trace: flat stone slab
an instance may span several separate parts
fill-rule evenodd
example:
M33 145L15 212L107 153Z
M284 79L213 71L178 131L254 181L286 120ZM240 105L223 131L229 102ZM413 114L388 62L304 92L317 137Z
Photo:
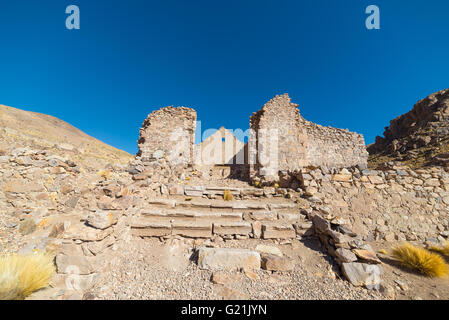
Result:
M185 186L184 191L186 196L201 197L202 197L205 191L205 188L201 186Z
M263 223L262 226L262 235L263 239L289 239L296 238L296 232L292 225L293 224L279 223L274 222L272 223Z
M249 270L256 270L260 269L261 263L261 258L258 252L245 249L221 248L199 248L198 253L198 260L197 262L200 269L205 269L214 271L217 270L226 270L228 271L244 269Z
M169 211L165 210L159 210L146 210L142 212L142 216L149 217L155 221L172 222L182 221L189 222L200 221L209 222L222 221L237 222L242 221L243 214L235 212L197 212L192 210L174 209Z
M193 201L185 201L181 202L178 202L177 205L179 207L193 208L197 208L210 209L211 204L207 202Z
M364 286L369 289L379 288L381 281L381 276L383 273L383 268L379 265L367 264L365 263L352 262L348 263L342 263L342 270L347 279L355 286Z
M277 215L275 212L269 211L258 211L249 213L250 220L261 221L273 221L277 220Z
M193 222L176 222L172 223L172 235L179 235L187 237L198 238L208 238L212 237L212 222L205 222L195 221Z
M292 260L288 258L275 255L266 254L262 254L261 264L262 268L262 269L272 271L279 271L283 272L292 271L294 268L294 264Z
M252 211L265 211L267 210L267 206L266 204L262 204L255 202L236 202L238 203L234 203L232 206L233 209L239 211L245 210Z
M282 213L278 213L278 219L280 220L287 221L293 223L299 222L301 218L301 216L299 213L285 212L280 212Z
M141 217L134 220L130 223L131 228L146 228L150 227L155 228L171 228L171 223L167 222L156 221L152 219L150 219L143 217Z
M260 244L254 249L259 252L267 254L274 255L281 257L283 256L283 254L279 248L274 246Z
M251 223L245 222L222 222L220 223L214 223L213 226L213 232L214 234L223 235L249 235L252 231L252 227Z
M57 272L61 274L68 274L73 273L81 275L88 275L95 272L95 269L92 263L92 258L87 257L83 256L74 256L62 254L58 254L55 260L57 268Z
M131 228L131 235L139 237L157 237L166 236L171 234L171 228L172 230L171 223L154 221L150 219L146 219L143 217L137 219L130 224Z
M293 209L298 207L298 205L294 203L269 203L268 206L270 210L288 209Z
M174 208L176 205L176 200L168 199L154 199L148 201L148 204L154 207L165 207Z

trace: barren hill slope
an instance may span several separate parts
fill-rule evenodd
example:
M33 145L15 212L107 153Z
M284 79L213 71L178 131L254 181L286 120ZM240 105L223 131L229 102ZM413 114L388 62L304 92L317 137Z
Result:
M34 112L26 111L2 105L0 105L0 153L7 153L13 149L23 147L30 147L36 149L41 149L51 151L51 153L69 157L73 161L77 162L82 166L88 168L94 168L103 167L108 164L125 164L134 157L124 151L117 149L102 142L88 135L69 124L55 117Z
M416 103L412 110L390 121L390 126L385 128L384 137L376 137L376 142L367 147L371 157L369 160L371 166L377 167L386 162L393 161L400 161L414 168L436 165L446 165L449 161L449 88L432 94Z

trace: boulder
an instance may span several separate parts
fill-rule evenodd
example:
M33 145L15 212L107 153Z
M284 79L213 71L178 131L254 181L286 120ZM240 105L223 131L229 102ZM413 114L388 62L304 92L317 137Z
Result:
M347 279L355 286L364 286L369 289L379 289L381 281L381 276L383 273L383 268L379 265L374 265L363 263L353 262L348 263L342 263L342 270Z
M274 255L266 254L262 254L261 263L262 269L272 271L279 271L283 272L292 271L294 268L294 264L292 260L285 257L281 257Z
M117 213L112 211L110 211L96 210L95 213L89 215L87 219L87 223L91 226L95 228L104 230L110 227L116 223L117 223L118 218L117 217Z

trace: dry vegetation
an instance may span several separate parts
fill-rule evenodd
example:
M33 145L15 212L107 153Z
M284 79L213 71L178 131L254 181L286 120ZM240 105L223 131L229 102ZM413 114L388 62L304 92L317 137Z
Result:
M430 277L444 277L449 275L449 267L444 260L439 254L433 253L423 248L417 247L412 245L408 243L404 243L399 246L393 249L392 256L396 259L405 267L409 269L417 271L421 273Z
M223 197L225 201L230 201L234 200L234 197L230 191L231 190L225 190L224 193Z
M55 268L52 257L44 253L35 253L23 256L17 255L11 255L0 257L0 300L20 300L24 299L32 293L47 286L55 270Z

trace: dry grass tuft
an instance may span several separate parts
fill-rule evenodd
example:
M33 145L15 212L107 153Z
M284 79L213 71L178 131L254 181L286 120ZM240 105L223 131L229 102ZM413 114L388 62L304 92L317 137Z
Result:
M225 190L224 193L223 197L225 201L230 201L234 200L234 197L230 191L231 190Z
M45 287L48 286L50 279L56 270L53 262L53 258L49 255L44 253L36 253L22 256L18 255L11 255L0 257L0 300L23 300L33 292Z
M447 241L445 245L440 247L434 246L429 247L429 250L440 254L445 256L449 257L449 241Z
M112 176L112 172L109 170L101 170L96 173L101 177L106 180L110 180L110 179Z
M404 243L399 246L393 249L392 256L396 259L405 267L419 272L430 277L443 277L449 275L449 267L441 256L437 254L431 252L423 248L417 247L412 245L408 243Z

